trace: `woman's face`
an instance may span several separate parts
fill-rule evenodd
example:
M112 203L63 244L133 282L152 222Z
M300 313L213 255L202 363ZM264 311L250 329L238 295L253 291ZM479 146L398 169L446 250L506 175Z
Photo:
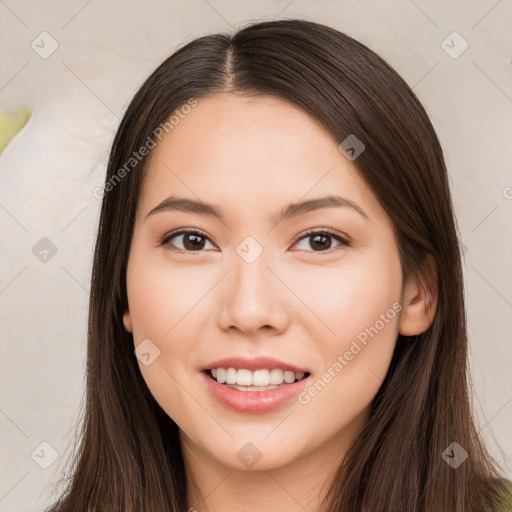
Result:
M321 452L335 456L360 429L389 366L398 332L403 284L399 256L390 219L335 140L301 109L273 97L248 98L230 94L201 99L152 150L139 203L127 272L128 303L127 325L133 333L141 372L154 398L181 429L184 447L199 456L231 468L273 469ZM318 201L329 196L341 198L327 203Z

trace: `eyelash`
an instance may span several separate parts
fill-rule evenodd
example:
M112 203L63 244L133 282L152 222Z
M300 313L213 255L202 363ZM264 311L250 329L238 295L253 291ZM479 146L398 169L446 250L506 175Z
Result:
M335 231L328 228L320 229L314 228L307 231L294 240L293 245L313 234L326 234L339 241L341 246L347 247L351 245L348 240ZM193 229L186 230L182 229L177 231L172 232L165 236L161 242L161 246L165 246L170 244L170 240L175 237L181 235L196 235L207 239L212 243L208 236L199 230ZM329 254L333 252L331 249L324 251L308 251L318 254ZM180 251L193 253L194 252L205 252L203 251L188 251L179 249Z

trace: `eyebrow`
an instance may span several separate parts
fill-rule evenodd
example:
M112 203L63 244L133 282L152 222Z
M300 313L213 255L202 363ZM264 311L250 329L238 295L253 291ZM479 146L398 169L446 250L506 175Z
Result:
M369 218L362 208L352 201L340 196L330 195L325 197L308 200L290 204L282 210L274 220L276 224L284 220L299 216L316 210L337 207L347 207L356 211L368 221ZM224 222L225 218L222 209L218 206L198 200L170 196L155 207L147 214L146 219L150 216L165 211L177 211L215 217Z

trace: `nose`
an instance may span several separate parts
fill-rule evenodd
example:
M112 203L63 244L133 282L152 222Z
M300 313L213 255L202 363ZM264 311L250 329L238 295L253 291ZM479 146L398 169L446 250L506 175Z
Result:
M221 308L219 312L219 326L225 330L236 329L246 334L255 333L260 329L271 330L276 334L283 332L287 329L290 319L286 296L286 288L271 267L269 259L265 251L254 261L248 262L235 253L233 260L233 268L225 278L221 288Z

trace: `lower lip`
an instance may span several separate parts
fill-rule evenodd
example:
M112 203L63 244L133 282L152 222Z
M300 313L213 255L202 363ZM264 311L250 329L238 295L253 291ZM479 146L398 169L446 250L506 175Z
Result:
M301 392L310 376L294 383L282 386L266 391L241 391L231 388L219 383L203 371L202 374L211 393L226 407L237 412L252 414L260 414L270 412L284 405L295 397Z

